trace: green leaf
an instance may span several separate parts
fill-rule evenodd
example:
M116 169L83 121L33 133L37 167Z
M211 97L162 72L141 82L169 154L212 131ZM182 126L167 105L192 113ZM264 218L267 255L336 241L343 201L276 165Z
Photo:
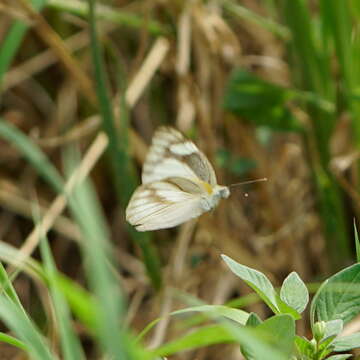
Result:
M262 321L256 313L250 313L250 314L246 323L246 326L255 327L261 324L262 322Z
M305 309L309 300L309 294L306 286L299 276L296 272L291 272L284 281L281 288L280 293L280 298L288 305L294 309L299 313L302 313Z
M360 244L359 237L355 220L354 218L354 238L355 242L356 254L357 262L360 263Z
M258 326L256 330L264 333L264 337L269 338L269 342L276 348L289 357L292 352L295 336L295 322L293 318L289 315L285 314L276 315L268 319Z
M341 333L341 332L343 329L343 321L340 319L335 319L337 320L332 320L325 323L326 325L325 329L325 333L323 339L324 340L328 339L329 337L336 336Z
M280 314L288 314L292 316L295 320L301 319L301 315L292 307L291 307L282 300L279 295L276 295L276 298L279 311Z
M257 163L253 159L242 157L236 157L229 151L225 149L220 149L216 154L216 161L218 166L222 167L226 169L231 173L239 176L244 175L248 173L257 167Z
M225 92L224 105L225 109L252 122L257 126L264 125L276 130L297 131L303 129L296 119L286 107L285 102L293 96L293 93L289 90L265 81L242 69L237 69L231 74L227 88Z
M260 297L275 313L279 313L279 309L276 300L276 292L268 278L262 273L256 270L250 268L244 265L242 265L233 260L229 257L225 255L221 255L223 259L234 274L238 276L250 286Z
M360 348L360 332L345 336L344 336L334 340L335 341L331 344L334 346L334 351L339 352L341 352L354 349L356 348Z
M343 354L339 355L334 355L327 358L327 360L344 360L349 358L352 357L352 354Z
M285 314L276 315L266 320L255 328L255 332L259 339L265 342L275 349L279 350L287 359L292 354L295 336L295 322L292 316ZM246 355L247 359L256 360L262 360L264 359L263 355L259 353L257 349L248 344L241 347L242 352Z
M311 308L311 319L312 327L315 321L327 321L339 319L343 320L345 324L348 322L360 313L360 304L359 300L360 294L360 264L355 264L337 273L325 281L318 290L312 301Z
M300 354L307 357L308 359L312 359L315 351L314 347L309 340L303 337L297 336L295 336L295 342L296 348L299 354Z

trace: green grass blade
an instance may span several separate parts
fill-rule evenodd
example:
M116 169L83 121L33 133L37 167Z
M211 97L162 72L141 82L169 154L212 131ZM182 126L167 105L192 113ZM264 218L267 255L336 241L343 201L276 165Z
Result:
M227 0L222 2L225 10L232 15L245 20L252 22L282 38L287 40L292 36L288 28L268 18L261 16L245 7L240 5L236 2L232 0Z
M94 295L96 307L96 322L98 326L97 333L100 343L104 352L113 359L122 360L129 359L128 341L121 325L121 321L123 314L123 299L120 290L119 283L111 266L113 262L112 252L110 244L105 220L95 192L89 181L85 181L82 185L77 188L70 200L70 206L75 219L79 226L80 230L83 235L82 250L86 259L85 268L90 287ZM70 174L77 163L75 153L69 151L65 158L66 162L65 164Z
M97 19L113 23L119 25L141 30L145 28L153 35L160 35L168 33L169 29L162 24L153 20L148 20L144 21L144 18L133 13L121 10L120 11L106 5L100 4L97 6L96 17ZM78 0L69 0L65 1L59 0L47 0L46 7L68 12L75 15L86 17L90 14L86 3Z
M94 297L89 292L73 281L62 274L57 273L57 284L66 298L67 301L76 317L91 331L95 332L97 327L96 324L96 310ZM22 266L22 270L27 274L31 276L36 276L40 280L49 283L47 272L42 267L39 263L32 258L27 258ZM17 266L18 265L16 259L21 256L19 250L6 243L0 241L0 257L1 261ZM10 299L12 297L8 294L7 295Z
M31 358L38 360L54 360L56 357L52 355L49 348L40 332L19 307L10 300L0 295L0 319L7 325L9 329L13 331L25 345Z
M20 46L26 32L29 26L23 22L17 20L10 28L5 38L0 46L0 91L4 75L7 71ZM36 10L40 10L45 4L46 0L32 0L32 5Z
M86 359L79 340L75 333L71 323L71 317L70 312L58 282L58 276L56 267L46 238L43 238L40 244L41 253L44 264L44 268L46 272L51 295L53 302L58 327L59 335L61 341L63 358L65 360L77 360Z
M39 147L34 143L28 137L15 127L4 120L0 118L0 137L6 140L18 149L21 153L32 165L37 171L56 191L61 192L63 185L63 180L61 176Z
M3 342L16 347L27 352L29 351L28 346L23 342L14 337L4 333L0 332L0 342Z
M336 122L336 113L329 113L308 103L307 109L314 133L309 135L315 142L315 146L311 149L316 152L312 157L312 165L314 178L318 192L319 205L325 232L329 257L334 270L341 268L350 258L350 253L344 209L340 189L333 175L329 170L329 163L331 159L330 150L330 141ZM323 99L332 103L336 103L335 88L330 69L330 47L328 43L328 28L324 29L322 41L315 42L316 31L314 21L311 17L307 1L303 0L288 1L281 1L284 17L292 35L292 52L296 61L293 65L294 79L301 79L300 86L306 91L310 91L317 94Z
M14 288L2 263L0 263L0 282L1 286L0 293L5 292L9 299L10 299L16 304L20 307L22 308L22 305Z
M340 96L344 97L345 103L350 109L352 113L352 124L354 131L354 135L357 147L360 148L360 124L358 120L360 113L360 105L358 99L360 76L359 62L360 58L359 31L359 24L354 24L351 11L350 3L347 1L321 0L321 8L322 18L327 19L329 30L334 42L336 54L342 75L341 79L344 91L341 92Z
M88 0L89 6L89 19L91 35L91 46L94 68L96 84L96 88L102 119L102 125L109 139L109 145L108 149L111 161L115 185L119 199L124 207L127 203L131 193L134 189L134 182L130 159L127 151L128 128L127 115L124 98L122 100L121 129L120 140L118 136L118 132L115 126L115 122L111 104L107 90L107 81L103 64L101 48L97 37L94 6L96 1ZM139 234L132 230L129 230L133 240L139 244L142 250L145 265L155 287L159 288L161 279L159 261L158 257L150 241L149 235L145 234Z

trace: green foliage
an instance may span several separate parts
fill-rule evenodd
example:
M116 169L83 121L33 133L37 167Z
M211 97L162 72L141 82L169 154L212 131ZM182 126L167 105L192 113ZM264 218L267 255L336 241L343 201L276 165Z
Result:
M360 276L360 264L354 264L329 278L324 282L317 292L312 302L311 311L311 320L313 325L317 321L327 321L339 319L343 320L344 325L360 313L360 304L358 300L360 296L360 286L359 282Z
M309 294L306 286L297 273L292 272L284 281L280 291L280 298L289 306L294 309L299 313L302 313L306 307L309 300Z
M216 160L219 166L224 168L234 175L240 176L245 175L252 170L256 168L257 164L253 159L247 158L236 157L227 150L225 149L220 149L216 154Z
M122 111L120 120L122 124L120 131L120 135L118 137L118 131L115 125L115 120L110 99L107 88L107 77L104 69L102 52L102 48L98 40L95 17L95 0L88 0L89 8L89 17L91 40L92 57L94 68L96 83L96 89L102 121L103 128L109 139L109 152L115 185L119 200L125 207L131 194L135 187L134 178L128 152L128 134L129 128L127 120L126 104L122 95L121 107ZM160 262L154 247L152 246L149 234L145 233L139 233L129 230L132 237L141 247L148 273L153 282L154 288L159 288L161 283Z
M309 340L295 335L295 320L299 319L300 315L305 309L309 299L308 290L298 274L293 272L285 279L280 291L280 297L276 292L274 288L263 273L240 264L223 254L223 259L232 271L250 286L277 315L262 322L256 314L250 314L245 327L255 328L258 337L273 345L289 358L292 355L294 359L305 360L338 359L329 355L334 352L341 352L360 347L360 334L356 333L348 336L339 337L344 324L360 314L359 301L358 303L360 284L359 264L348 267L326 280L318 290L311 303L311 316L313 335L313 339ZM256 360L261 358L252 347L245 343L241 348L246 359ZM273 301L280 298L293 312ZM345 359L349 355L335 355L340 359Z
M230 77L224 99L224 105L225 109L253 123L258 126L263 125L275 130L294 131L300 131L302 127L286 106L286 101L292 97L292 93L286 89L271 83L265 81L242 69L238 69L233 71Z

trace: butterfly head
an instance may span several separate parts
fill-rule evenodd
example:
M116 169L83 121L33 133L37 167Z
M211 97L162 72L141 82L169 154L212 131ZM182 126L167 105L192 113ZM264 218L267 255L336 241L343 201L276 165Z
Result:
M213 190L214 196L218 197L219 199L222 198L228 198L230 194L229 188L227 186L217 185L216 185Z

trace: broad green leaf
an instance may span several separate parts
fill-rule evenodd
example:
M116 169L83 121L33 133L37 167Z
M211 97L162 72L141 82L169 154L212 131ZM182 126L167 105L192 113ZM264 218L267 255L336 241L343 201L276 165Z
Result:
M252 122L256 125L264 125L276 130L283 130L300 131L301 127L297 120L286 107L285 102L293 96L291 91L271 83L267 82L248 72L242 69L237 69L232 72L225 94L224 103L225 109Z
M276 315L268 319L258 326L256 330L263 333L265 338L269 338L269 342L275 347L280 350L284 354L290 356L293 348L295 335L295 322L293 318L289 315L285 314Z
M343 329L343 321L340 319L336 319L338 320L333 320L326 322L325 331L325 332L323 340L325 340L330 337L339 335Z
M250 313L250 314L246 323L246 326L255 327L261 324L262 322L262 321L256 313Z
M355 220L354 218L354 238L355 242L356 254L357 262L360 263L360 244L359 237Z
M271 283L266 276L262 273L256 270L250 268L244 265L242 265L233 260L229 257L225 255L222 255L223 260L224 260L234 274L238 276L250 286L260 297L275 313L279 312L278 306L276 300L276 293Z
M311 321L313 326L315 321L327 321L339 319L343 320L345 325L348 322L360 313L360 304L359 300L360 294L360 264L355 264L339 272L325 281L318 290L312 301L311 310Z
M353 356L351 355L353 354L343 354L339 355L334 355L327 358L327 360L345 360Z
M345 336L335 339L333 343L332 344L334 347L334 351L339 352L341 352L351 350L356 348L360 348L360 332Z
M312 359L315 351L314 347L309 340L303 337L297 336L295 336L295 343L297 351L300 354L307 357L308 359Z
M265 81L244 69L238 68L233 71L230 77L228 87L225 96L225 108L241 115L241 112L245 109L249 109L254 110L263 107L267 109L274 107L272 106L283 104L285 100L289 100L289 95L287 91L279 86Z
M292 353L294 345L295 333L295 322L292 316L285 314L276 315L268 319L256 327L254 330L259 339L264 341L272 347L278 350L288 358ZM264 359L263 355L259 353L257 348L255 348L248 344L241 347L243 354L250 360L262 360Z
M284 281L281 288L280 293L280 297L286 304L294 309L299 313L302 313L305 309L309 300L309 294L306 286L299 276L296 272L291 272Z
M280 314L288 314L292 316L295 320L301 319L301 315L296 310L281 299L279 295L276 295L276 298L279 311Z

